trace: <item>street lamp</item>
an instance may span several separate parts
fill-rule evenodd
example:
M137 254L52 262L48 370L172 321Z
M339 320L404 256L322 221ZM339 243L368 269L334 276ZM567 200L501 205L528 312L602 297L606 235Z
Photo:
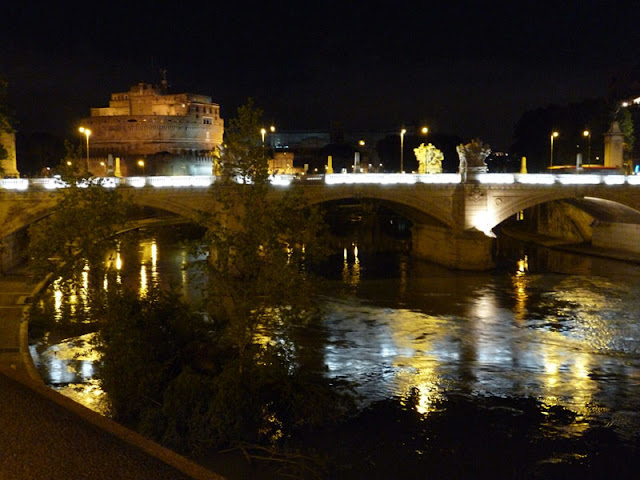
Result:
M260 130L263 146L265 142L265 137L268 132L273 133L277 132L276 131L276 127L273 125L271 125L268 130L265 128L261 128Z
M139 159L137 163L137 165L142 169L142 173L144 177L145 175L145 161L143 159Z
M559 133L557 131L553 131L550 136L550 165L552 168L553 164L553 152L554 138L558 137Z
M403 128L400 132L400 172L404 174L403 161L403 151L404 135L406 134L407 130Z
M427 134L429 130L428 127L424 126L421 130L422 134L426 135Z
M587 130L583 131L583 137L588 137L588 149L587 164L590 164L591 152L591 132Z
M89 169L89 138L91 134L92 133L90 129L81 126L80 128L79 126L79 132L84 134L86 138L86 170L88 173Z

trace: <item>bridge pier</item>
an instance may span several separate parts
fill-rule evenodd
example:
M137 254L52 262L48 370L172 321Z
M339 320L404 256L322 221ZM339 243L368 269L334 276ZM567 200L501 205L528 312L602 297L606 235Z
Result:
M0 275L4 274L23 263L27 261L28 239L27 229L23 228L3 238L0 238Z
M494 267L493 256L493 249L494 239L477 230L455 231L447 228L415 224L412 228L412 254L416 257L434 262L449 268L464 270L488 270Z

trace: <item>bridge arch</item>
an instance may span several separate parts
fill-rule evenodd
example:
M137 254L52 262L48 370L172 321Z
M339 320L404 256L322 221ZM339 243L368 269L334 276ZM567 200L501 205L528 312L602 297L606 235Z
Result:
M490 220L487 226L489 229L493 228L519 212L547 203L564 200L570 201L577 206L581 205L588 213L592 213L596 220L635 223L640 219L640 199L635 191L631 189L614 189L602 186L594 188L583 188L572 190L553 188L547 190L533 189L525 194L520 193L516 196L508 196L501 193L494 194L488 203L493 207L491 212L488 216Z
M351 200L373 201L383 205L408 219L415 224L436 225L452 229L456 227L452 213L452 187L445 187L440 189L440 195L434 193L433 188L430 189L430 194L426 197L421 194L419 186L405 186L386 189L376 185L372 186L365 185L351 186L334 185L329 187L325 186L319 187L305 187L305 195L311 205L319 205Z

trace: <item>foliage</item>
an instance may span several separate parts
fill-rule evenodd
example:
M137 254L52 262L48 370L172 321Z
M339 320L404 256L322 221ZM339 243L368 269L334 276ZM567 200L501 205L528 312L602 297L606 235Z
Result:
M634 150L635 140L634 126L632 116L628 108L621 108L616 116L621 130L624 136L623 139L623 155L625 160L629 160L631 157Z
M514 129L514 143L511 148L511 152L516 158L527 157L527 164L529 172L535 172L544 171L550 164L550 136L553 131L558 131L559 135L554 141L554 165L575 165L576 155L579 151L586 155L588 146L582 131L586 129L591 132L591 143L592 163L596 163L595 157L599 157L601 163L603 162L604 146L603 134L608 131L611 121L612 105L603 99L586 99L582 101L565 105L552 105L525 112L516 123Z
M69 183L73 183L88 175L83 171L85 168L85 162L83 161L82 148L80 145L76 145L68 140L64 141L65 154L56 168L55 173L60 175L63 180Z
M318 211L306 207L301 192L294 187L278 193L268 180L266 154L260 142L260 111L250 102L238 110L238 117L230 122L222 155L223 180L213 188L212 214L203 214L201 223L208 228L204 243L210 254L207 264L210 278L210 307L212 316L225 324L224 336L240 359L238 365L239 371L252 359L245 354L255 340L258 328L276 322L288 325L304 320L313 309L313 282L303 265L322 255L324 246L321 219Z
M0 75L0 131L12 132L14 131L13 124L13 120L9 110L9 107L7 102L8 88L8 82L5 78Z
M333 387L321 373L312 373L291 362L288 355L277 345L256 348L255 362L246 366L242 373L238 373L237 360L230 357L216 332L216 326L200 314L196 314L173 293L155 290L142 299L123 291L109 292L109 307L95 347L102 353L101 375L104 388L111 401L114 418L175 449L183 451L204 451L208 449L250 443L267 445L284 444L302 432L335 424L353 407L350 398Z
M97 340L97 348L102 354L101 375L104 389L108 392L114 415L121 421L139 427L155 408L162 404L162 398L168 383L178 375L185 364L191 363L199 357L193 349L206 333L203 321L189 310L175 294L153 290L143 298L137 298L134 293L113 289L108 296L108 304Z
M114 418L175 449L191 452L250 444L269 446L295 445L296 435L336 423L352 410L352 397L324 376L322 371L307 368L287 341L290 328L301 323L314 321L313 283L304 266L322 246L318 213L305 208L299 192L276 194L268 182L266 160L259 138L259 111L250 104L239 109L238 118L231 122L222 156L223 180L213 188L212 203L216 214L203 216L202 221L209 229L204 238L206 247L214 252L207 263L210 273L209 314L196 314L174 293L151 291L143 299L119 289L110 289L107 309L96 347L102 352L101 378L112 404Z
M0 132L13 132L14 130L12 125L13 121L10 114L7 102L8 84L7 80L0 75ZM6 159L8 155L6 148L0 143L0 161ZM4 174L4 170L0 162L0 177Z
M54 194L59 197L53 211L50 215L29 227L31 267L39 279L51 272L63 290L70 290L74 283L82 285L81 279L84 274L88 277L90 304L96 307L100 304L103 293L102 287L107 269L106 262L108 254L116 249L117 241L115 234L118 227L124 224L129 204L118 191L91 184L84 188L78 187L73 183L69 187L56 190Z

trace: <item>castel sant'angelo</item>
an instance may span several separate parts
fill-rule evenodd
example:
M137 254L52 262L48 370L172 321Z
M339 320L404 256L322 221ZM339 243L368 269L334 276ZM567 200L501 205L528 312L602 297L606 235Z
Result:
M132 86L128 92L112 93L108 107L91 108L91 116L82 120L80 126L90 130L90 149L89 170L95 175L120 173L125 176L146 175L211 175L214 151L222 144L224 123L220 115L220 108L209 96L186 93L170 93L165 79L159 86L142 83Z

